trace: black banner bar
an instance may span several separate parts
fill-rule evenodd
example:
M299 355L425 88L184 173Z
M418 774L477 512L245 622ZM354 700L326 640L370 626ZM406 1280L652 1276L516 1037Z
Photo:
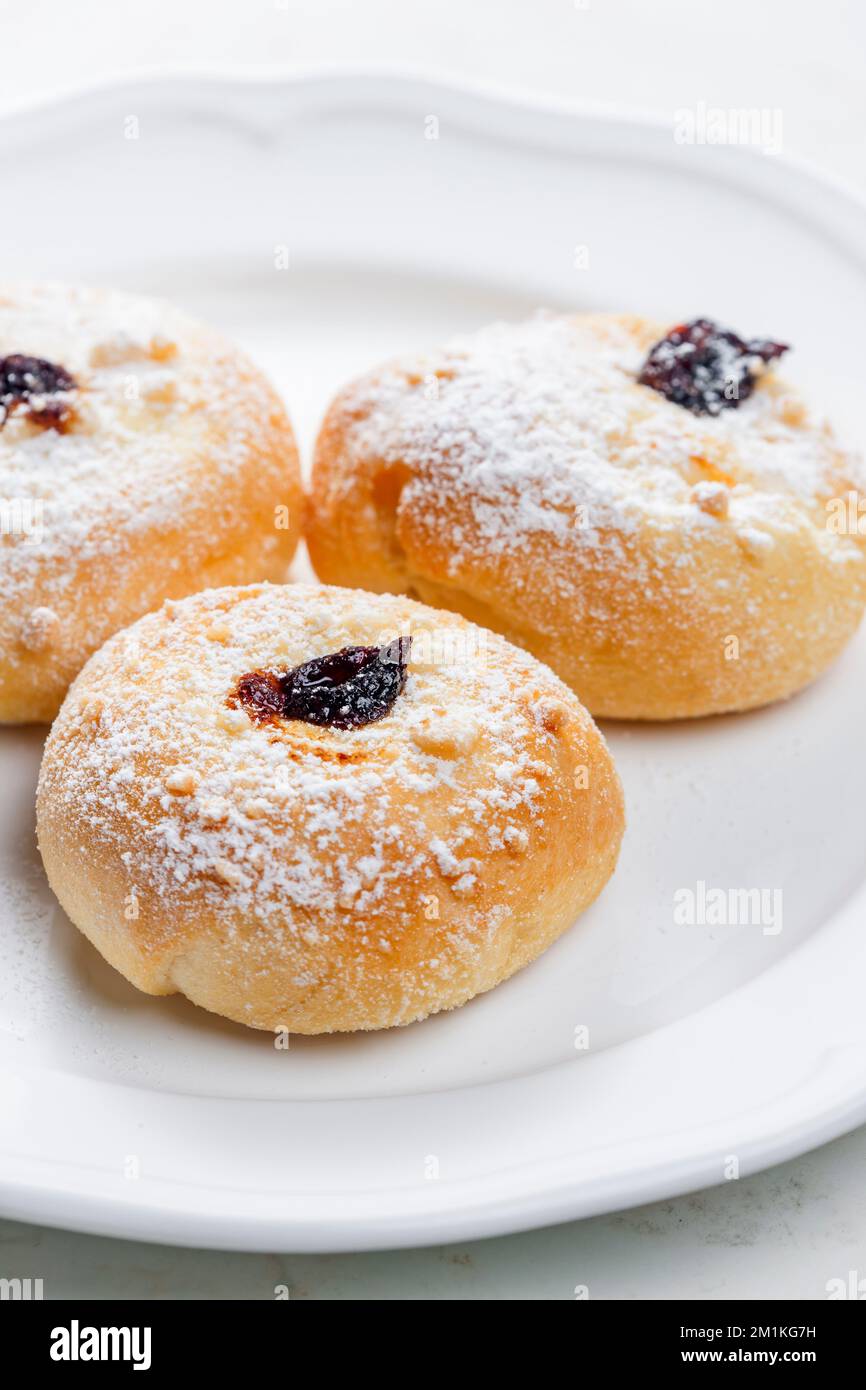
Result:
M205 1373L249 1375L251 1364L277 1367L286 1361L286 1338L309 1318L309 1301L288 1299L263 1302L52 1302L0 1301L0 1331L7 1365L65 1376L98 1376L103 1370L142 1377L181 1366ZM837 1302L627 1302L575 1300L565 1325L580 1336L580 1361L594 1352L610 1371L684 1368L795 1365L820 1368L822 1372L847 1370L860 1348L864 1326L863 1307ZM327 1344L328 1370L333 1371L334 1343Z

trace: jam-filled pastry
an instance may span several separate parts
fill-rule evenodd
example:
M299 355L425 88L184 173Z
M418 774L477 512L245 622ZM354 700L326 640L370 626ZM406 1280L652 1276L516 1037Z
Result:
M168 598L218 584L284 578L299 535L302 495L296 445L283 406L255 366L216 334L165 304L104 290L48 286L0 286L0 707L0 722L48 721L55 715L71 679L108 636Z
M455 610L502 633L551 665L596 716L662 720L744 709L790 695L816 677L838 653L860 622L866 596L866 522L847 524L851 498L863 498L863 472L774 370L787 345L768 340L746 339L703 318L668 329L637 317L543 315L516 325L496 325L420 359L389 364L344 389L331 405L317 444L307 538L314 567L323 580L406 594Z
M218 589L169 603L110 640L87 664L68 694L47 741L38 790L38 839L51 886L72 920L126 978L151 995L180 992L206 1009L257 1028L310 1033L382 1028L411 1022L485 992L539 955L594 900L614 870L623 829L622 789L604 740L572 692L534 658L457 616L400 597L300 584Z

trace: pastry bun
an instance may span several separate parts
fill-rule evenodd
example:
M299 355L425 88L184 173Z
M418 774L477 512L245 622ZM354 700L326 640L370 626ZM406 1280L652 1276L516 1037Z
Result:
M219 336L166 305L106 290L47 285L39 287L0 287L0 523L0 722L50 721L72 679L105 638L164 600L217 584L284 578L300 532L302 494L296 446L283 406L255 366Z
M729 344L740 340L703 320L674 330L708 329L720 379L702 399L707 372L689 379L682 347L655 364L687 375L666 393L637 379L665 327L634 317L540 315L526 323L494 326L421 359L391 363L342 390L327 412L316 449L307 533L312 564L322 580L411 595L493 628L551 665L595 716L659 720L747 709L790 695L821 673L855 631L866 600L866 540L857 528L836 525L841 502L864 487L858 465L765 363L782 354L781 344L750 344L744 356Z
M76 679L47 740L38 791L38 839L50 884L72 920L126 978L151 995L182 993L204 1008L257 1028L313 1033L404 1025L488 990L539 955L599 893L614 869L624 824L621 787L603 738L573 694L535 659L461 619L402 598L302 584L219 589L167 604L108 641ZM374 652L354 699L373 719L358 727L333 727L266 711L246 701L244 678L253 673L266 694L287 671L349 647ZM321 707L321 679L296 688ZM380 662L400 651L396 674Z

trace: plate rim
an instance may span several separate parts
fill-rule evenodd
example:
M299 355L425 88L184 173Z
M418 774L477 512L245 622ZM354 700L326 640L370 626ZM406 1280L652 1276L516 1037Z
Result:
M181 64L148 64L128 75L116 74L23 95L0 107L0 138L8 126L31 117L54 117L64 109L140 91L146 93L164 87L207 95L228 84L251 94L269 89L298 94L346 89L363 96L404 95L419 88L481 107L517 110L540 119L590 121L613 131L641 129L672 135L675 121L652 108L629 104L580 101L522 86L460 76L429 65L376 66L347 63L289 64L259 64L253 69L242 64L220 63L198 67ZM784 149L768 157L746 145L719 145L714 150L742 167L750 161L754 172L771 164L814 184L848 203L852 209L866 217L866 189L800 155L793 155Z

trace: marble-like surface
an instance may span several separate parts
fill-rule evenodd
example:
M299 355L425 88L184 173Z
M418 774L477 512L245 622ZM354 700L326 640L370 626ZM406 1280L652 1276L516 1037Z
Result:
M827 0L817 9L803 0L728 0L722 13L712 0L535 0L531 6L518 0L440 0L426 7L399 0L346 0L338 15L317 0L149 0L146 12L106 0L77 0L75 6L34 0L4 13L4 47L16 60L4 66L0 111L42 93L166 65L195 70L336 64L422 68L602 105L652 109L667 116L701 102L729 109L758 107L781 113L784 150L866 189L866 7ZM0 1222L0 1277L42 1277L49 1297L272 1299L275 1285L286 1284L295 1299L571 1299L580 1284L596 1299L825 1298L829 1280L866 1279L866 1133L865 1128L784 1166L719 1188L623 1213L507 1238L419 1251L330 1256L248 1255L170 1249Z

